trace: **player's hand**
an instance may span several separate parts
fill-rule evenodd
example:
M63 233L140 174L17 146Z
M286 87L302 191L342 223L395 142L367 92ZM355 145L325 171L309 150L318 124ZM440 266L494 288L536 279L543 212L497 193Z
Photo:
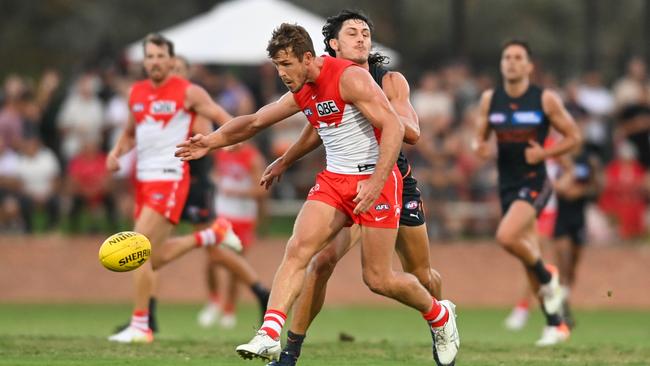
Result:
M276 179L279 182L282 175L286 170L286 168L282 162L283 158L279 157L268 166L263 173L260 181L260 185L263 186L267 191Z
M208 136L200 134L196 134L189 139L181 143L176 146L178 148L175 153L175 156L181 158L182 161L194 160L198 159L204 156L210 151L209 144Z
M106 167L109 172L117 172L120 168L119 160L117 156L113 153L109 153L106 160Z
M378 198L384 186L385 182L376 180L372 178L358 182L357 187L357 195L354 199L353 202L357 203L353 211L354 214L358 214L366 212Z
M529 146L526 148L525 153L526 162L531 165L540 163L540 162L544 161L545 157L545 151L541 145L537 141L533 140L528 140Z
M485 141L481 141L475 140L471 142L471 149L482 159L489 159L491 156L491 152L489 144Z

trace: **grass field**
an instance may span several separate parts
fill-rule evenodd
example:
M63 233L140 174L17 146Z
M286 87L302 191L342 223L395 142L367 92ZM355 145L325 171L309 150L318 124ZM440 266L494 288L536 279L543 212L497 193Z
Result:
M264 365L259 361L243 361L234 353L234 347L253 336L257 311L251 307L242 307L238 325L234 330L200 329L195 321L199 305L172 305L162 304L159 311L162 331L152 345L118 345L107 342L105 338L114 326L128 317L129 307L125 305L0 305L0 365L81 365L85 366L114 365L162 366L169 365ZM461 335L461 351L456 365L502 365L506 366L551 365L650 365L650 312L630 311L577 311L578 326L569 343L552 349L538 349L532 345L539 335L543 320L536 314L523 332L509 333L500 326L507 310L467 309L458 308ZM351 308L328 308L321 315L308 336L299 365L432 365L429 334L417 313L401 307L381 308ZM355 338L354 342L339 342L341 331Z

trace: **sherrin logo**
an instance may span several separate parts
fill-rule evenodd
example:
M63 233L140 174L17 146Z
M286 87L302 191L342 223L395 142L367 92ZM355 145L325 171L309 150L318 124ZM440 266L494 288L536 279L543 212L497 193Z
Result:
M143 249L143 250L136 252L130 254L125 257L121 258L118 262L120 266L123 266L130 262L135 261L136 261L141 264L142 263L150 256L150 249Z

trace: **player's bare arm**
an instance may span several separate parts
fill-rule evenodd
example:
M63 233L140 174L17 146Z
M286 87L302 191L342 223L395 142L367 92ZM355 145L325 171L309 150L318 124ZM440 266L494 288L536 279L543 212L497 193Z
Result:
M206 118L211 121L220 126L224 124L233 118L228 112L219 105L213 101L209 94L202 88L196 85L191 85L186 90L186 108L187 108L193 111L199 116Z
M384 93L374 81L369 73L362 68L354 67L348 67L341 76L339 86L341 98L348 103L355 105L359 110L374 127L381 131L381 141L379 147L379 157L373 173L369 179L359 183L358 193L354 200L357 204L353 214L358 214L367 210L378 197L391 171L392 171L402 144L404 128L400 121L398 116L390 104Z
M322 141L316 130L311 125L307 124L303 129L298 140L294 142L284 154L269 165L264 171L259 184L268 190L275 180L279 181L283 173L298 160L312 151L321 145Z
M558 156L566 153L577 147L581 142L582 138L579 130L575 122L564 106L559 96L555 93L545 89L542 95L542 104L544 111L548 116L552 127L556 129L564 137L553 146L545 148L541 146L535 141L529 141L530 147L526 149L526 161L530 164L536 164L548 158Z
M413 145L417 142L420 136L419 119L413 107L410 102L410 87L405 77L400 72L388 72L382 79L383 90L391 105L399 117L401 122L404 127L404 135L403 142Z
M252 137L260 131L300 111L291 93L287 93L277 101L263 107L255 113L234 118L225 124L219 130L215 131L208 135L198 134L178 145L178 149L174 155L185 161L198 159L206 155L209 151L244 141Z
M491 150L488 141L492 131L489 124L488 115L493 92L493 90L488 90L482 93L479 105L479 115L476 124L475 135L471 146L473 151L480 157L484 159L490 158L491 154Z
M119 138L116 144L107 156L106 164L107 170L113 172L119 170L120 168L118 159L123 155L135 147L135 117L129 112L129 117L125 128Z

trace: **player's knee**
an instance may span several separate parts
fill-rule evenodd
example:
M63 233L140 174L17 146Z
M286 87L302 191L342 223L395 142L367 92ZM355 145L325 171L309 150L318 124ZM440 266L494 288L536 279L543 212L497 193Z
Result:
M331 251L322 251L311 260L309 267L309 271L319 277L323 277L324 276L329 277L333 271L337 263L336 253L332 253Z
M496 234L496 241L503 247L508 250L516 245L518 240L517 236L513 232L506 229L500 227Z
M307 266L313 255L314 254L310 247L313 243L308 243L300 238L292 237L287 244L285 254L284 262L289 265L303 268Z
M373 292L377 294L384 295L388 294L389 289L388 278L375 271L369 270L364 270L363 274L363 278L364 282L369 289Z
M432 276L432 272L428 267L426 268L417 268L415 269L411 272L425 288L430 288L432 281L433 281Z

